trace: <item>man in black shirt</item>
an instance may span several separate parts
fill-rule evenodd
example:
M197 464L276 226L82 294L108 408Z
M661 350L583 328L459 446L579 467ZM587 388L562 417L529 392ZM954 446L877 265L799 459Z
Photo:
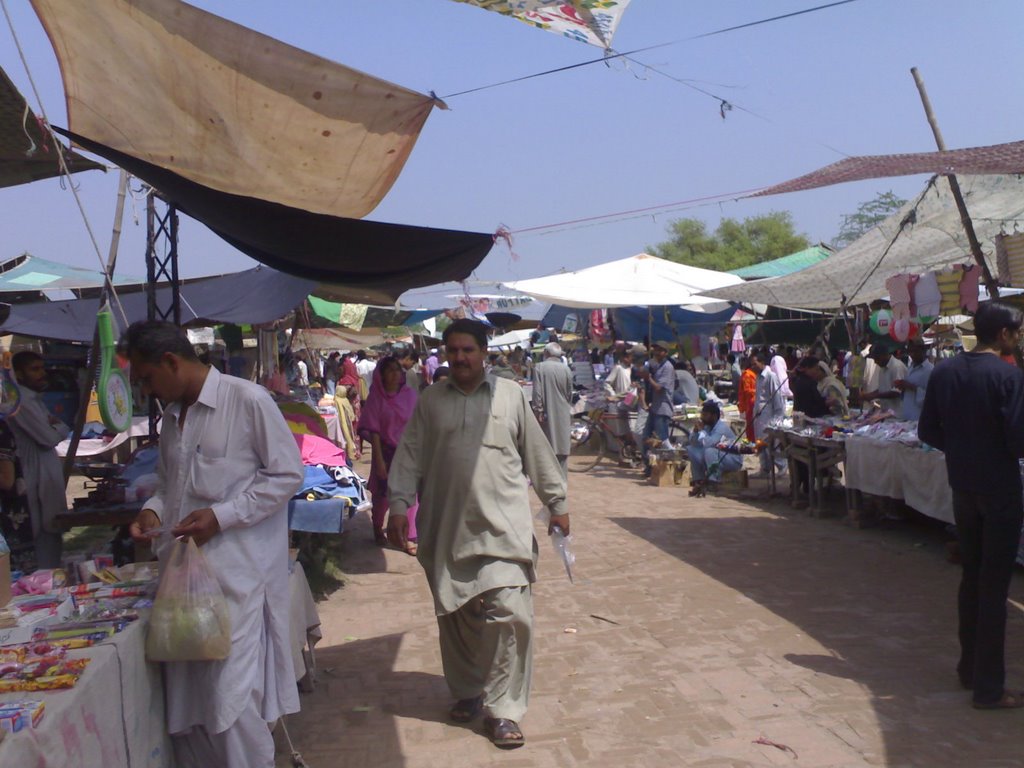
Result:
M927 390L918 427L920 440L944 451L961 553L962 573L958 600L961 655L957 670L962 686L973 690L973 706L980 709L1013 708L1024 706L1024 693L1005 689L1004 653L1007 598L1024 516L1019 458L1024 456L1024 372L1000 359L1001 354L1011 353L1019 343L1024 317L1018 309L991 301L980 305L974 320L977 347L935 367Z
M795 368L795 373L790 379L790 387L793 394L793 412L803 412L807 417L818 418L825 416L830 413L826 400L818 391L817 382L808 375L807 371L818 366L819 362L816 357L804 357L799 360Z

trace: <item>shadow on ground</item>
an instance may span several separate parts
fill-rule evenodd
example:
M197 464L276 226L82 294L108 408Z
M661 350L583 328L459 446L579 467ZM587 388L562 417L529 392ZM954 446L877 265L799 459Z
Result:
M960 571L938 556L943 536L932 528L922 532L848 529L835 520L798 520L777 516L676 518L616 517L614 523L743 595L808 635L828 650L821 654L784 654L785 660L816 673L855 681L870 693L884 743L886 765L936 766L941 765L1024 765L1019 744L1024 712L976 712L969 707L969 693L960 690L953 670L957 654L955 594ZM1021 611L1012 610L1008 630L1008 682L1024 683L1024 664L1015 650L1024 634ZM1020 602L1024 586L1018 573L1010 596ZM922 536L928 541L925 547L915 546Z
M326 648L317 648L318 680L314 692L301 695L302 715L287 720L292 741L300 747L303 757L310 765L323 766L340 765L338 756L343 755L343 764L349 766L405 766L403 741L415 745L419 731L432 726L458 727L448 721L446 707L450 705L448 689L442 676L416 671L402 671L398 656L403 634L392 634L368 639L361 639ZM421 721L413 725L405 724L399 736L398 717Z

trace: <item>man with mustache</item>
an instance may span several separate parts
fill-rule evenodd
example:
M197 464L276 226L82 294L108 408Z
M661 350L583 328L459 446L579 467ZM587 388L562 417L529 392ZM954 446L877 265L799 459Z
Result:
M485 733L498 748L514 748L526 743L518 721L525 714L531 677L532 593L538 550L528 496L527 477L550 512L549 534L557 526L568 535L570 518L565 510L566 482L554 452L540 428L522 388L514 381L485 374L486 325L465 318L452 323L443 334L451 377L423 391L397 450L387 479L391 506L387 532L393 544L404 548L408 532L407 509L417 501L418 556L433 594L445 678L456 701L449 714L455 722L470 722L483 712Z

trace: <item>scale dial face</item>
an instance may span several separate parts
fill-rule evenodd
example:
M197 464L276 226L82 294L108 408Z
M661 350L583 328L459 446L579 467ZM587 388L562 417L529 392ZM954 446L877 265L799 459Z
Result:
M100 399L104 418L105 426L117 432L127 431L131 427L132 407L132 397L130 387L126 378L121 371L113 371L107 380L105 389Z

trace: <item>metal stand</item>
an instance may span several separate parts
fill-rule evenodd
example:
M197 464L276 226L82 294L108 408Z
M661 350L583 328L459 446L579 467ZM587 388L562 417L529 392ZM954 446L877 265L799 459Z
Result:
M154 190L147 198L147 245L145 257L147 276L147 319L168 321L177 326L181 326L181 308L178 266L178 220L176 207L161 200L162 214L157 211L157 196ZM152 441L158 438L161 415L156 400L151 397L149 412L149 437ZM168 285L170 299L161 303L156 284L162 280Z

